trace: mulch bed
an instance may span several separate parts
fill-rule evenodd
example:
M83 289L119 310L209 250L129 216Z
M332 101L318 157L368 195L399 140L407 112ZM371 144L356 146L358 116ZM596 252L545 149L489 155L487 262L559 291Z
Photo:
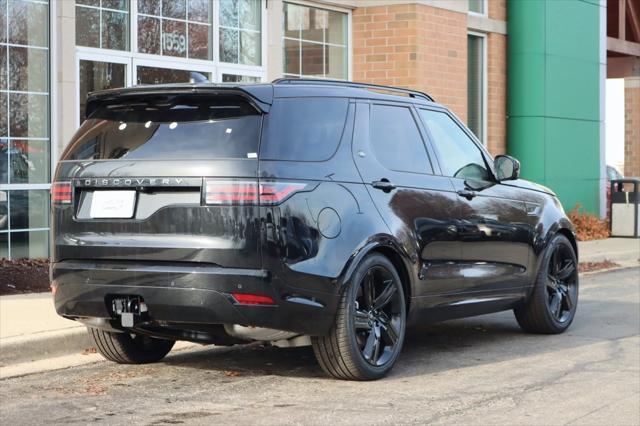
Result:
M0 295L4 295L28 293L45 292L50 291L48 271L49 269L49 263L48 259L30 259L12 260L0 259Z

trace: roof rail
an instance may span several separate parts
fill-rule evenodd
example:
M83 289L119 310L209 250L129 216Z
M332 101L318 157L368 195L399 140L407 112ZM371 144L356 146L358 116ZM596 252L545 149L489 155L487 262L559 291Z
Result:
M300 78L280 78L272 81L272 84L309 84L342 86L356 88L385 91L394 92L405 94L413 98L422 98L434 103L434 99L426 93L414 90L382 85L345 81L324 79Z

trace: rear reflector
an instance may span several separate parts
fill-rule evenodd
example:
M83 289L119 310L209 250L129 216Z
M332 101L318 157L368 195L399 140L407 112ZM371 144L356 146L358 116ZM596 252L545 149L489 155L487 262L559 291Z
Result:
M275 305L275 301L271 297L262 295L251 294L239 293L232 293L232 295L236 301L240 304L253 305Z
M72 188L70 182L54 182L51 187L51 198L53 204L70 204L72 199Z
M295 182L274 182L258 184L257 181L245 180L229 180L207 179L205 183L205 203L209 205L274 205L280 203L298 191L303 190L307 185L303 183Z

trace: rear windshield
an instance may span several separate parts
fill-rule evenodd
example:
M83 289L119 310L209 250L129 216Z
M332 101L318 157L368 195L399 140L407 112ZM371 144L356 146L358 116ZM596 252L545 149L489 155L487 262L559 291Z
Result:
M99 106L82 125L71 142L64 156L64 160L110 159L166 159L257 158L262 118L261 114L240 96L195 97L183 96L134 99Z

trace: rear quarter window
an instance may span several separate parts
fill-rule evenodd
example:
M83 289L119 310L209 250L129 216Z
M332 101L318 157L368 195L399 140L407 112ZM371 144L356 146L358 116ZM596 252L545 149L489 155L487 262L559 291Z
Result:
M340 142L345 125L348 106L348 100L343 98L284 98L275 101L267 118L266 135L261 147L260 159L271 160L300 161L324 161L329 159L336 151Z

